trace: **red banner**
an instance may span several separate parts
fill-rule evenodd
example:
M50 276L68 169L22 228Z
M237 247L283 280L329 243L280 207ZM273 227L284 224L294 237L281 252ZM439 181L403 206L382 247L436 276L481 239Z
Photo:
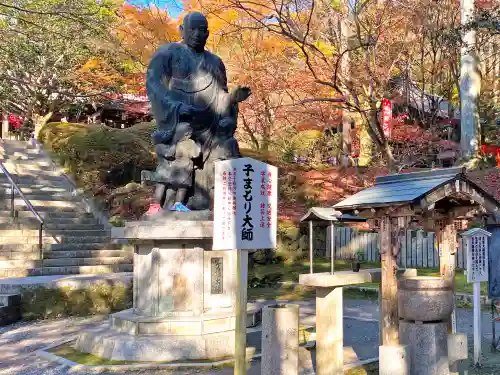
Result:
M385 137L389 138L391 137L391 133L392 107L392 102L386 99L383 99L381 104L382 122L382 127Z

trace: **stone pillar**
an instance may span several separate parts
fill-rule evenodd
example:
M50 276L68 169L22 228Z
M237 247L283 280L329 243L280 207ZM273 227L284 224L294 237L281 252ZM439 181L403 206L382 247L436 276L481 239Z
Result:
M467 335L460 333L448 335L448 353L449 363L450 375L455 375L464 374L467 368L468 350L468 346Z
M299 328L299 305L287 304L283 305L274 305L268 306L263 309L262 324L263 324L262 337L262 352L261 373L268 375L298 375L299 357L299 338L298 334Z
M316 291L316 375L343 375L343 294L343 287L336 288L318 288Z
M438 277L413 277L399 280L398 303L399 314L402 319L399 324L400 341L402 345L408 345L410 349L410 373L421 375L449 375L448 348L448 325L453 308L453 284L451 280Z

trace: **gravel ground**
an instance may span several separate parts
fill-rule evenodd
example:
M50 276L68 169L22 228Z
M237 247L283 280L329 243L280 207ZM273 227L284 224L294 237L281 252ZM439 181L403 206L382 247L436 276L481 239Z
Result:
M45 322L25 323L18 323L5 327L0 327L0 375L83 375L89 373L82 371L71 371L65 366L52 363L37 356L34 351L42 348L76 336L78 332L101 322L106 317L94 317L92 318L71 318ZM344 300L344 338L347 355L354 355L361 360L378 356L378 323L371 320L378 319L378 306L376 301L364 300ZM217 375L228 375L233 374L232 367L218 370L200 370L188 369L180 371L156 370L141 370L125 372L111 372L115 374L181 375L192 374ZM459 309L457 313L458 328L459 332L467 332L469 337L469 344L472 344L472 310ZM307 325L314 325L314 300L310 301L301 301L301 323ZM313 361L309 351L302 350L300 356L303 369L300 375L313 375ZM479 370L470 370L469 375L491 375L500 373L500 353L498 363ZM491 340L491 326L489 314L483 314L483 335L486 340ZM260 375L260 361L253 361L247 375ZM491 359L493 355L489 353L489 342L485 341L483 349L485 356ZM100 373L104 375L111 375L111 373Z

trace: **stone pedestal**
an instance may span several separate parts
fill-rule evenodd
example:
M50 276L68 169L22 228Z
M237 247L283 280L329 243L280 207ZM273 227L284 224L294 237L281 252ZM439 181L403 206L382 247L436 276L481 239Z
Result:
M428 323L423 322L419 323L400 321L399 330L401 344L410 346L410 359L411 375L449 375L449 365L447 344L448 330L448 322Z
M212 251L212 221L163 220L128 223L126 227L113 229L112 236L117 239L128 239L134 243L133 308L111 315L109 327L85 331L78 338L76 348L81 351L95 354L103 358L113 360L158 361L196 360L225 358L234 355L236 251ZM260 309L250 307L247 320L252 323L259 323Z
M343 286L359 284L370 282L380 282L381 278L381 269L365 269L358 272L348 271L342 271L331 273L317 273L303 274L299 276L299 284L314 287L316 288L316 375L344 375L343 364ZM398 270L398 277L405 277L409 274L414 275L416 270Z
M262 350L261 373L268 375L298 375L299 371L299 305L284 304L286 305L275 305L267 306L263 309L262 318Z
M398 281L398 309L401 320L399 326L400 344L409 346L410 350L411 375L449 375L448 344L448 324L453 308L453 285L450 280L437 277L411 277Z

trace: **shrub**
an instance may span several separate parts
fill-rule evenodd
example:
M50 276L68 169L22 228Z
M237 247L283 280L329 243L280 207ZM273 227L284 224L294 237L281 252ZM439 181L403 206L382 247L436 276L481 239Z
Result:
M154 123L141 123L127 129L114 129L103 125L62 123L48 123L40 131L39 140L75 178L77 183L85 189L94 191L102 185L120 186L132 181L140 179L140 170L145 169L151 169L155 167L155 158L151 138L151 133L155 127Z
M280 258L287 263L292 263L297 260L305 258L307 254L307 236L302 234L299 227L292 222L283 220L278 223L277 238L277 247L276 252L279 258Z
M113 285L102 283L94 284L84 289L73 289L68 287L60 288L52 288L38 287L23 290L21 294L21 309L23 320L34 320L51 319L72 316L82 316L104 314L123 310L132 306L132 282L127 285L120 283Z

